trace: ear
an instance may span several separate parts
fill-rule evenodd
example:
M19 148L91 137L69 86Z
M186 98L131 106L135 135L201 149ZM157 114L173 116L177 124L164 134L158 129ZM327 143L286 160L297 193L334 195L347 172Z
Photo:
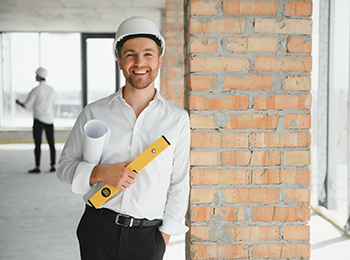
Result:
M122 70L122 65L121 61L119 57L117 57L117 59L118 65L120 70Z
M162 60L163 56L161 55L159 56L158 65L158 69L160 69L162 64Z

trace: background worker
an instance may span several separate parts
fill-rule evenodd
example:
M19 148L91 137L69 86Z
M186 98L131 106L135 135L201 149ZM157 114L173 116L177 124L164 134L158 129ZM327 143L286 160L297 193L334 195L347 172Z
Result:
M158 260L162 259L171 235L181 235L189 230L183 223L188 204L189 186L189 162L190 130L188 113L164 99L155 88L155 79L161 66L165 43L156 26L151 20L141 17L133 17L124 21L118 28L114 45L114 51L120 68L123 72L126 82L125 86L116 93L86 106L77 119L63 150L58 165L57 176L63 182L72 184L73 193L86 194L97 182L101 181L121 190L98 209L86 205L85 211L80 221L77 232L82 260L109 260L113 259L124 260ZM84 124L92 119L100 119L108 126L110 134L103 150L99 166L83 161L83 152ZM138 174L125 167L163 134L171 144Z
M34 153L35 155L35 167L33 170L29 170L29 173L41 173L40 167L41 153L42 133L44 129L46 136L50 149L50 154L51 164L50 172L54 172L55 170L56 153L54 141L54 114L55 92L53 88L46 84L47 70L43 68L38 68L36 71L36 81L40 82L38 86L32 89L24 103L21 103L17 98L16 103L24 108L28 109L32 108L34 120L33 125L33 134L35 145Z

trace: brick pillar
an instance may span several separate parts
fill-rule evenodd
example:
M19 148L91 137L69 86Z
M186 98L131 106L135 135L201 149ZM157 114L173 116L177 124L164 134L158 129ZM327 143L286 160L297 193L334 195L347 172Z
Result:
M167 0L166 7L162 16L162 33L165 37L166 43L166 50L162 65L161 76L161 92L164 97L171 102L183 108L184 102L183 94L184 90L184 58L183 49L184 41L183 18L183 0Z
M270 0L240 0L236 1L212 0L184 0L185 21L185 106L190 114L192 134L191 147L191 190L188 222L190 229L186 239L187 259L310 259L310 228L308 224L310 217L310 133L311 85L310 81L311 65L312 1Z

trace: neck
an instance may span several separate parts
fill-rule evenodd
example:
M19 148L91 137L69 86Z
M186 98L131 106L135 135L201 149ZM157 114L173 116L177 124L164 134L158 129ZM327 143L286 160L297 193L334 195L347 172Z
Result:
M156 88L155 90L154 85L151 85L144 89L136 89L131 86L127 84L124 88L123 93L123 97L128 104L132 107L135 113L136 117L138 117L145 108L149 105L150 101L152 101L156 93Z

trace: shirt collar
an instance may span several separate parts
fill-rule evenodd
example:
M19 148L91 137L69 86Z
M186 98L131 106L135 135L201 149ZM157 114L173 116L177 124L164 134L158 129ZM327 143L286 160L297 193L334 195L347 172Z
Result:
M156 93L152 101L150 102L153 102L157 100L158 100L163 103L164 107L167 107L167 103L166 103L164 98L163 98L160 93L156 88ZM123 97L123 92L124 86L118 90L113 97L109 103L109 104L113 104L111 103L117 98L121 98L119 99L124 100Z

